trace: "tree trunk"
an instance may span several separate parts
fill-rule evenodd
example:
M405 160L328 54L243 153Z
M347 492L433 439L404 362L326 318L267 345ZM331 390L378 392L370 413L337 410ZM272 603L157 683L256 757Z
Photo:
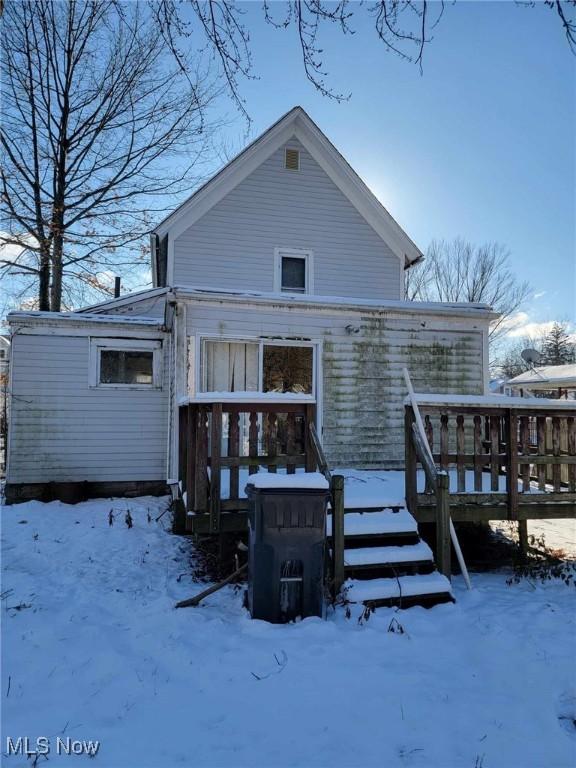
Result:
M63 246L63 238L60 234L56 234L53 241L51 260L51 274L50 297L50 310L54 312L61 312L62 288L62 268Z
M38 306L40 311L50 311L50 251L48 243L45 241L40 243L39 283Z

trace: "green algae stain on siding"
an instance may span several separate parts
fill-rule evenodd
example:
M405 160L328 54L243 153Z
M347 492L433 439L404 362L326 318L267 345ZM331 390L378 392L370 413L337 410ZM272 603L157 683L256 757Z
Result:
M339 460L358 466L382 464L382 448L387 422L388 387L391 379L385 325L383 321L369 319L360 323L360 333L347 335L324 342L324 417L325 439L329 452Z

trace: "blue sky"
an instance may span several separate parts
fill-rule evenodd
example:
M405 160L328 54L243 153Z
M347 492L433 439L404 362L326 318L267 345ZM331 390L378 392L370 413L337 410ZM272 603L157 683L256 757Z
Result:
M475 243L496 240L509 246L515 271L534 286L534 297L526 306L523 324L575 318L576 274L575 192L576 58L571 54L555 14L541 4L534 8L520 7L511 2L462 2L448 6L431 44L426 49L422 77L417 67L385 52L359 7L353 22L357 35L344 38L335 30L325 29L321 39L332 86L343 92L353 92L350 101L338 104L318 94L304 77L295 31L276 31L263 22L259 3L245 3L245 22L250 29L257 80L241 84L253 124L252 139L297 103L304 107L422 249L434 238L461 236ZM245 127L238 119L226 132L236 147L242 146Z

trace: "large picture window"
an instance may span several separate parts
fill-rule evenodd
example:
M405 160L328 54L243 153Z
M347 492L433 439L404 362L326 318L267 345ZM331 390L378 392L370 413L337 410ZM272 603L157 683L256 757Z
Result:
M202 343L201 372L202 392L207 393L257 392L301 395L305 397L314 397L315 379L315 346L309 343L290 343L258 341L235 341L204 339Z

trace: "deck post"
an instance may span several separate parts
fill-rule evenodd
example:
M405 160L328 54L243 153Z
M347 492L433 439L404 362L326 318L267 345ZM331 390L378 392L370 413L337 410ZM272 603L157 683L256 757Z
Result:
M313 449L309 428L309 423L315 423L316 419L316 406L312 404L307 404L305 408L304 439L305 461L305 472L314 472L317 468L315 456Z
M449 474L440 471L437 476L437 494L436 517L436 552L438 571L450 579L451 573L450 524L449 489Z
M221 487L221 451L222 429L222 403L214 403L212 409L211 432L211 449L210 468L211 472L210 479L210 531L213 533L219 532L220 528L221 498L220 499Z
M186 456L185 475L186 481L185 485L186 489L186 508L189 512L194 509L196 494L195 495L196 479L196 456L197 452L196 448L198 416L197 407L190 405L186 407L187 412L185 440L186 444Z
M344 476L335 474L332 478L331 496L332 512L332 548L334 572L333 576L334 588L334 597L337 596L345 580L344 565Z
M505 415L507 437L506 441L507 449L506 487L508 498L508 519L513 520L518 520L518 490L519 476L518 453L518 418L516 412L509 408Z
M411 514L415 515L417 511L417 458L412 436L412 425L414 422L414 415L412 407L405 405L405 435L404 439L405 449L405 483L406 503Z

